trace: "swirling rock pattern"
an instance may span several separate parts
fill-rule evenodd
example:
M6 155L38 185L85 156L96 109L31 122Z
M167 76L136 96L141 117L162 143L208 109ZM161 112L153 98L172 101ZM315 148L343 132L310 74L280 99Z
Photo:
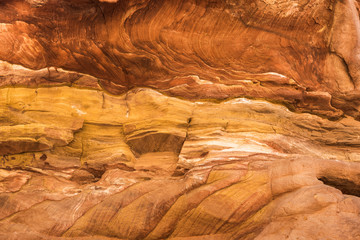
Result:
M360 0L317 0L303 1L257 0L253 1L167 0L7 0L0 3L0 239L256 239L360 239L360 45Z

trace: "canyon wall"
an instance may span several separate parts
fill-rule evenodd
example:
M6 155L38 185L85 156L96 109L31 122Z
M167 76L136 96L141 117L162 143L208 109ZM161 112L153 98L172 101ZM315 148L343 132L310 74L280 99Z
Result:
M360 0L251 0L181 0L7 0L0 3L0 239L225 239L335 239L360 239L360 45Z

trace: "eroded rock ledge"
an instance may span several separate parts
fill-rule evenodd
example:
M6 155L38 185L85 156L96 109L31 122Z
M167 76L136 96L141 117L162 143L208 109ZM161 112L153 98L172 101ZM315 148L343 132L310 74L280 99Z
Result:
M300 1L228 1L88 0L7 0L0 3L0 239L291 239L360 239L360 119L359 0L332 1L322 0Z
M119 96L113 96L98 90L79 89L65 86L46 88L6 88L1 90L2 125L0 146L1 156L1 179L1 223L0 231L4 237L27 236L31 239L55 237L116 237L122 239L156 239L198 236L206 239L208 235L216 239L258 238L262 239L303 236L311 238L314 229L303 231L316 223L333 219L330 224L317 229L317 235L325 237L330 235L355 239L359 236L358 227L360 201L358 197L360 148L360 123L350 117L334 122L311 114L290 112L286 107L263 101L238 98L217 103L205 101L189 101L167 96L150 89L138 88ZM337 230L345 223L349 230ZM334 231L329 233L329 225Z
M344 113L358 118L360 75L359 60L359 0L334 1L330 0L314 0L306 2L292 1L216 1L200 0L166 1L141 0L101 2L91 0L71 1L66 0L56 1L8 0L1 4L0 22L1 26L0 41L3 46L0 50L1 59L13 63L36 69L55 67L85 73L97 78L100 85L112 94L122 94L134 87L151 87L173 96L179 96L191 99L221 99L244 96L270 99L284 103L301 112L310 112L332 118L342 117ZM50 76L39 81L30 82L25 85L54 84ZM69 78L57 78L62 82L74 82L74 75ZM11 84L19 84L15 80Z

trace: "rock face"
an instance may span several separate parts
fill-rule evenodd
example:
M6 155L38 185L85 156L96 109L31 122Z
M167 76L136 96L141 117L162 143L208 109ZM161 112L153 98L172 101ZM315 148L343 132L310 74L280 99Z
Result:
M7 0L0 3L0 239L197 239L275 239L360 239L360 67L360 0L261 1L159 0Z

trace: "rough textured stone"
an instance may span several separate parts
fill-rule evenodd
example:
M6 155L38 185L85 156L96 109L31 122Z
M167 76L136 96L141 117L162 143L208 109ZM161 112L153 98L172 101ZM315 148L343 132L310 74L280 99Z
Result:
M126 1L108 0L7 0L0 3L0 239L258 239L360 239L360 60L360 2L356 0L317 0L303 1L257 0L253 1L133 0Z

